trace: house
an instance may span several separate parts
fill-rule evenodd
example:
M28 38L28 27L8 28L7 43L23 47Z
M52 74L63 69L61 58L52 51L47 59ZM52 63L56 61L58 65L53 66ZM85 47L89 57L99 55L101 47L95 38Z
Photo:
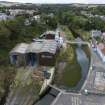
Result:
M19 43L21 44L17 44L16 47L15 47L11 50L9 54L10 58L11 65L12 64L13 64L17 66L26 65L26 51L29 45L30 44L23 43Z
M102 39L104 39L105 41L105 32L103 32L102 35Z
M0 21L4 20L4 21L8 19L13 19L14 17L6 14L4 13L0 13Z
M104 63L105 61L105 45L103 43L99 43L97 46L97 52L102 60Z
M7 20L8 16L4 13L0 13L0 20Z
M41 39L43 40L37 40L29 45L29 46L26 52L27 53L28 63L29 64L33 65L32 66L36 64L42 65L45 66L51 66L55 64L55 62L57 51L58 46L56 41L52 40L45 40Z
M91 44L92 47L94 51L97 51L97 42L93 37Z
M102 33L101 31L97 30L92 30L91 33L92 37L101 37Z
M40 22L40 15L36 15L32 17L34 18L33 19L37 21L38 22Z
M40 39L36 40L36 41L29 44L23 43L16 45L16 47L11 50L10 55L10 60L11 64L13 64L17 66L26 65L33 66L37 65L48 66L53 66L55 63L56 57L58 50L58 43L54 40L47 40L43 39L39 40Z
M54 40L55 38L56 32L54 31L47 31L41 35L40 38L46 39L50 39Z
M25 19L24 25L27 26L29 26L31 23L29 19Z
M55 31L47 31L39 37L44 39L51 40L55 40L57 42L59 42L57 43L61 46L63 44L64 40L64 33L59 31L59 30Z
M9 9L10 15L13 16L21 15L26 14L33 15L35 11L36 10L31 10L19 9Z

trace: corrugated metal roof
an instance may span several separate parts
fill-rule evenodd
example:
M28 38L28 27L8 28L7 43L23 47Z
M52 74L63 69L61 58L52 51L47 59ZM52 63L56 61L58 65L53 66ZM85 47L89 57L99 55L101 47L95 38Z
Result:
M29 47L28 47L26 52L29 53L30 52L39 53L44 52L48 52L54 54L56 53L57 46L57 42L54 40L42 40L38 41L38 40L34 42L29 45Z
M32 52L39 53L41 49L43 46L42 42L34 42L30 44L26 51L26 53Z
M16 47L15 47L11 50L10 54L13 53L19 53L24 54L26 51L29 45L30 44L24 43L19 43L21 44L17 44Z
M30 43L32 44L21 43L16 45L16 47L15 47L11 50L10 54L15 53L25 54L26 53L32 53L30 52L37 53L48 52L54 54L56 53L56 50L58 45L56 41L54 40L47 40L41 39L43 40L35 40L37 41Z

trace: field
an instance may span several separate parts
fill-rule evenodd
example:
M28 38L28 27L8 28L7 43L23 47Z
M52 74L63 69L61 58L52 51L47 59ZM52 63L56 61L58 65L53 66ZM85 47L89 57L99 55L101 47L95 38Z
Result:
M57 85L59 87L70 88L75 87L81 78L81 68L77 61L76 56L75 50L75 46L68 46L66 51L65 51L61 54L60 55L58 59L59 64L58 62L57 66L57 70L55 78L55 85Z

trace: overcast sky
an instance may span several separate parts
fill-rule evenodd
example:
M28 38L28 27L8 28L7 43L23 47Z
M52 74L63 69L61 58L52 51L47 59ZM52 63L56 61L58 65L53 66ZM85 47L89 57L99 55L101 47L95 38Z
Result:
M6 1L17 2L30 3L86 3L87 5L87 3L100 4L105 4L105 0L3 0ZM0 1L4 1L2 0L0 0Z

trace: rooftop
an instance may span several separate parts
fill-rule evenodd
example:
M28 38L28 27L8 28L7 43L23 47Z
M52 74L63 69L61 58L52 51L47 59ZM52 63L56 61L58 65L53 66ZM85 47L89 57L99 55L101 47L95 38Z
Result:
M19 53L24 54L25 53L27 48L28 48L29 44L25 43L19 43L21 44L17 44L16 47L13 48L10 53Z
M54 54L56 53L57 46L57 42L53 40L36 40L36 41L30 44L26 52L29 53L30 52L39 53L44 52L48 52Z
M34 40L36 41L29 44L25 43L23 43L17 44L16 47L15 47L11 50L10 54L14 53L18 53L22 54L27 53L37 53L48 52L54 54L56 53L57 46L58 46L56 41L54 40L45 40L41 39L43 40Z
M56 34L56 32L54 31L47 31L43 34Z

